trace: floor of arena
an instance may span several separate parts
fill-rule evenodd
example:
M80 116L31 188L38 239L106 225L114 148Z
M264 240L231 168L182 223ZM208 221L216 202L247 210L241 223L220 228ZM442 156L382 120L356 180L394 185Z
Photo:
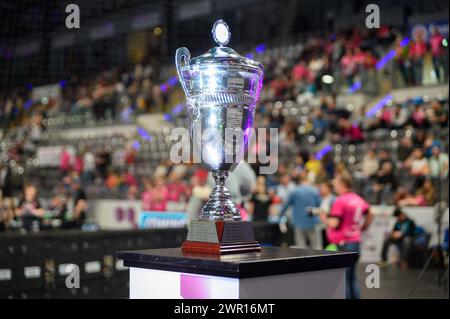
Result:
M365 271L367 264L362 263L358 265L358 272L361 288L361 299L409 299L413 298L418 299L449 299L448 282L448 277L447 280L447 286L437 284L438 273L438 269L427 269L418 286L414 293L411 294L417 283L417 279L422 269L409 269L404 271L395 266L391 266L385 269L380 272L380 288L376 288L370 289L365 287L363 280L367 275Z

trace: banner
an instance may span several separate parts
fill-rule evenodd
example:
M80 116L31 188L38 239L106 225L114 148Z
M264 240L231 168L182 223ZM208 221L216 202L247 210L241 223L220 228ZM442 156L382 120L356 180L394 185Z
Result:
M134 229L138 228L138 215L141 210L141 200L125 200L103 199L96 200L89 201L90 209L93 213L93 218L101 230L119 230Z
M48 84L50 85L45 85L36 87L32 89L31 97L33 101L39 101L43 98L53 99L58 100L61 98L61 86L58 84Z
M64 148L66 148L70 155L72 164L75 157L76 152L74 146L66 146L41 146L37 148L37 153L36 155L39 162L39 167L43 168L48 167L55 167L55 168L59 167L60 162L61 154Z
M181 228L187 226L187 214L183 212L172 212L150 211L142 211L139 216L139 228L142 229L167 228Z

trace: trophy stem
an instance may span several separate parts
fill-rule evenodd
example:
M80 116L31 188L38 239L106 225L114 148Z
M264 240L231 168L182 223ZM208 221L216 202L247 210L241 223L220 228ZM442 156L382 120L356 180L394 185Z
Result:
M225 186L225 181L229 174L229 170L214 170L212 174L215 181L215 186L211 193L208 201L203 208L200 215L200 220L221 221L240 221L241 219L239 211L235 205L231 200L231 196L229 192Z

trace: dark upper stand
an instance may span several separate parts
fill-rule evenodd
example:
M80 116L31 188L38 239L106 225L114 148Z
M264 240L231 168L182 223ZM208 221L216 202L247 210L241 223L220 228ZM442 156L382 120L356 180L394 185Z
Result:
M226 255L203 255L182 253L180 248L154 249L117 252L117 257L124 260L124 266L179 272L237 278L245 278L324 270L349 267L357 261L357 252L335 252L305 249L267 247L263 247L261 253L230 254Z

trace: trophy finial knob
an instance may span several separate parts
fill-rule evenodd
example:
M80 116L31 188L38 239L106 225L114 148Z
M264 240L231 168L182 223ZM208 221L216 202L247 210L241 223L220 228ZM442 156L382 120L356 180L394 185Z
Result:
M225 46L229 41L231 37L231 34L228 26L226 22L221 19L214 23L212 30L213 37L216 43L220 45L221 46Z

